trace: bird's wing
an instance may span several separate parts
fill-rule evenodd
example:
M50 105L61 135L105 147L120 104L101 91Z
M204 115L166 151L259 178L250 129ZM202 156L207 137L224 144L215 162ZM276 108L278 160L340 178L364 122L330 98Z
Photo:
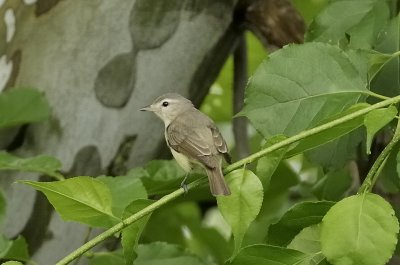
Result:
M177 121L174 121L167 127L166 132L166 136L169 146L178 152L183 154L188 157L196 160L200 162L204 165L210 168L215 168L218 164L213 154L213 150L211 145L212 141L205 139L205 135L207 135L207 131L210 128L204 127L190 127ZM211 138L211 134L209 133L209 134Z
M208 127L212 130L211 131L213 138L214 144L218 151L219 152L224 155L225 160L229 163L231 163L231 158L228 152L228 149L225 141L215 124L211 123L210 124Z

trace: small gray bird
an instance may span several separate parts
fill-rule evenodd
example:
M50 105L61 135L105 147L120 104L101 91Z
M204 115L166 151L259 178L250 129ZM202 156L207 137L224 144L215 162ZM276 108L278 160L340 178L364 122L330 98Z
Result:
M229 195L230 191L224 179L221 166L223 157L230 163L230 158L226 143L215 124L211 119L194 107L191 101L175 93L169 93L159 97L150 105L139 110L142 111L152 111L163 120L165 127L165 136L167 144L178 164L188 173L193 169L193 163L201 165L205 170L209 180L212 195ZM185 188L184 184L186 176L181 186Z

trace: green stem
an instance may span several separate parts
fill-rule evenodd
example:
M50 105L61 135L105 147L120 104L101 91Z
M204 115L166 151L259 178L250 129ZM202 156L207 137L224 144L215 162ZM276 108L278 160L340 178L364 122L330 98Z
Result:
M368 95L376 98L385 100L390 98L391 97L386 97L386 96L375 93L371 91L367 91L366 94Z
M387 159L395 145L399 142L400 138L400 120L399 120L397 125L396 130L392 139L389 143L379 155L375 161L367 175L367 176L359 189L358 194L362 194L366 192L371 192L372 189L380 175L380 173L383 168L385 164Z
M314 128L300 133L259 151L226 167L224 171L224 175L247 164L251 163L267 154L286 146L290 145L298 141L351 120L364 115L373 110L387 106L395 103L400 102L400 96L390 98L363 109L342 117L338 119ZM65 265L72 261L103 241L107 238L120 231L124 228L169 202L184 194L184 189L181 188L167 195L145 208L105 231L101 234L86 243L59 261L56 265ZM208 182L206 178L201 178L187 185L189 190Z

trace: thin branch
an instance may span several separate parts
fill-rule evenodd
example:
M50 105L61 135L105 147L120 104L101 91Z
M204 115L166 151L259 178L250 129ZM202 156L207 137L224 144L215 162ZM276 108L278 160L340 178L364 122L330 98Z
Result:
M336 126L366 114L370 111L400 102L400 96L397 96L380 102L363 109L342 117L338 119L314 128L309 130L304 131L296 135L286 139L278 143L274 144L230 165L224 170L224 174L226 174L245 165L253 162L267 154L286 146L290 145L298 141ZM180 196L185 192L183 188L181 188L167 195L140 211L136 213L97 236L68 255L58 262L56 265L65 265L69 263L109 237L120 231L124 228L157 209ZM188 189L192 189L203 184L207 183L207 179L204 177L193 182L188 185Z
M247 48L245 34L246 33L242 32L238 39L236 47L234 51L233 60L234 71L233 82L233 113L236 114L243 109L244 93L247 81ZM248 141L247 128L247 117L238 117L233 119L233 131L235 140L235 144L239 160L240 159L245 157L250 154L250 150Z

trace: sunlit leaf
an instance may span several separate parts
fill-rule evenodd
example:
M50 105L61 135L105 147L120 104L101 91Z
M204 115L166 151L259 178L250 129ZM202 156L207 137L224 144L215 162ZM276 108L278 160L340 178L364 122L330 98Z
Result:
M24 264L18 261L8 261L1 264L4 265L22 265Z
M244 236L251 223L256 217L260 211L263 200L263 187L261 182L255 174L249 170L244 169L240 169L231 172L225 177L228 183L232 193L230 196L217 196L218 207L227 223L231 226L235 242L234 256L239 250Z
M134 178L130 176L126 176L110 177L101 176L96 178L105 184L106 184L110 191L112 196L112 211L116 217L121 217L126 207L132 202L137 199L143 199L147 198L147 192L139 178Z
M90 177L83 176L81 177L76 177L61 181L49 182L19 181L20 182L28 185L44 193L50 202L61 216L64 220L68 220L80 222L96 227L109 227L121 220L113 215L111 208L112 206L112 199L111 192L103 182Z
M37 90L29 88L16 88L0 93L0 128L5 128L22 124L42 121L46 119L50 116L50 108L42 93Z
M369 193L359 195L355 195L344 199L333 206L328 212L323 219L321 229L321 238L322 252L332 264L377 265L385 265L393 253L397 242L397 234L399 230L399 226L398 221L390 204L377 195Z
M320 225L314 225L307 227L300 231L294 238L287 247L291 249L297 250L302 252L308 254L312 255L313 262L315 262L310 264L321 264L325 258L321 253L320 234Z
M42 155L30 158L20 158L5 152L0 152L0 170L16 170L21 171L36 172L52 176L56 178L60 178L60 174L57 172L62 166L60 162L55 158L50 156Z

